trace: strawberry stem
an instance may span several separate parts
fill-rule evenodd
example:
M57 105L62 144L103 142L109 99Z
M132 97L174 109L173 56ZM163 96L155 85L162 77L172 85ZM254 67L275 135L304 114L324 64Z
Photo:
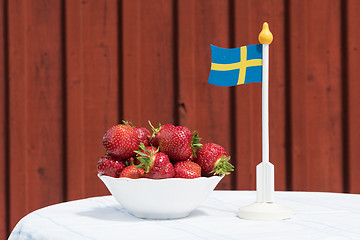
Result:
M223 155L215 164L214 169L209 173L213 173L216 175L226 175L230 174L230 171L234 171L234 167L229 161L231 157L229 156Z
M202 149L202 144L200 142L201 138L199 137L198 132L194 131L192 135L191 146L193 156L196 157L196 151L194 150L198 149Z
M140 162L140 164L134 166L137 168L141 168L144 169L145 173L148 173L150 169L150 167L155 163L151 160L154 152L148 150L144 144L145 143L140 143L140 149L144 151L145 152L139 151L133 151L139 155L137 158ZM154 154L158 152L160 150L158 149L157 149Z
M150 144L151 142L155 137L157 133L161 130L162 126L159 122L159 126L160 127L156 128L152 125L150 121L148 121L149 124L153 132L150 138Z
M133 128L135 127L133 123L128 121L122 120L123 124L127 125Z

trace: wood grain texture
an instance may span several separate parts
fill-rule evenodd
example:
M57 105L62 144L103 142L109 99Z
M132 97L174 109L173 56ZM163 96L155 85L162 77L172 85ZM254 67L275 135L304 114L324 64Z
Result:
M81 1L72 1L66 1L65 7L66 15L66 92L67 90L66 99L67 107L66 122L67 129L66 133L67 165L68 166L67 173L67 199L70 200L80 198L86 195L85 190L86 181L85 176L85 169L86 147L84 143L85 133L84 106L84 90L83 53L82 20L82 5Z
M10 175L8 185L14 185L14 180L18 187L9 189L9 199L12 200L9 204L10 218L9 223L12 227L15 226L16 222L28 212L28 207L26 202L27 198L27 189L26 168L23 166L26 166L26 132L27 128L26 113L26 105L25 56L24 19L24 6L22 1L18 0L19 1L13 1L8 5L9 19L8 17L9 30L8 34L9 42L9 94L9 119L9 167L18 168L17 171L9 169ZM22 146L16 149L11 146Z
M8 194L7 189L8 182L7 179L8 175L7 162L7 131L8 127L7 114L7 89L6 68L7 64L6 53L6 41L7 35L5 34L6 30L6 5L4 0L0 0L0 19L5 21L0 21L0 74L0 239L7 239L8 230L7 223L8 225L7 212L7 198Z
M202 138L202 143L213 142L223 146L228 153L231 154L231 135L232 127L230 123L230 89L211 85L207 83L211 60L210 44L225 47L229 47L229 34L230 29L222 27L229 25L229 16L228 18L229 6L227 1L178 1L179 43L179 96L178 107L180 124L187 126L191 129L198 130L199 134ZM217 188L220 189L231 189L231 176L226 176L220 183Z
M359 146L360 140L360 83L359 81L360 71L358 64L360 61L360 52L359 48L360 30L354 20L358 18L358 14L360 10L360 6L358 1L349 0L351 1L347 1L346 18L346 24L347 22L346 30L347 48L345 49L347 58L347 68L345 69L348 77L347 82L347 97L348 110L347 123L348 137L347 141L348 145L343 147L347 148L348 154L348 165L346 171L349 175L347 176L349 185L348 190L352 193L360 193L360 177L359 173L360 169L360 164L359 160L360 156L360 150Z
M9 161L10 171L10 190L9 194L10 208L10 226L13 227L20 218L31 211L63 200L62 168L63 154L62 150L63 126L62 112L63 108L62 99L62 92L61 33L60 1L9 1L9 49L10 107L10 157Z
M118 100L119 88L119 77L118 6L116 1L66 1L66 61L67 83L67 187L67 194L69 200L109 193L106 188L96 175L96 165L99 158L105 154L102 144L102 138L107 129L117 124L120 109Z
M229 0L218 1L168 0L52 0L0 0L0 66L0 238L5 239L7 234L21 218L33 210L63 201L110 194L96 175L96 162L105 153L101 141L106 130L124 119L148 128L147 120L151 120L154 125L168 123L181 124L199 132L203 143L214 142L222 145L232 157L236 171L223 179L217 189L255 190L255 167L261 160L261 84L250 84L228 88L214 86L207 83L210 70L211 56L210 43L222 47L237 47L257 43L262 24L267 21L275 37L270 49L270 160L275 166L276 190L298 190L360 193L360 164L358 160L360 153L360 96L359 71L360 53L357 42L360 36L357 18L360 6L356 0L291 1Z
M122 96L123 112L123 118L138 126L146 127L150 130L148 119L152 122L154 126L161 122L163 124L176 122L174 111L174 57L173 6L172 1L165 0L145 1L136 0L134 1L124 1L122 7L122 60L123 74L122 78L123 86Z
M276 172L275 177L275 188L278 190L285 190L286 186L286 158L285 105L285 64L284 23L284 1L235 1L235 30L235 43L236 47L253 44L258 44L258 36L262 28L263 22L267 21L274 36L274 41L270 44L269 75L269 112L270 152L270 161L274 164ZM249 84L236 87L236 133L237 145L236 149L238 176L237 174L236 189L256 189L256 165L260 163L262 159L262 140L261 131L262 127L261 110L262 95L261 84Z
M340 1L290 1L290 14L291 74L291 115L292 137L292 162L293 190L324 191L330 191L341 192L343 184L342 167L343 148L342 141L342 99L341 58Z

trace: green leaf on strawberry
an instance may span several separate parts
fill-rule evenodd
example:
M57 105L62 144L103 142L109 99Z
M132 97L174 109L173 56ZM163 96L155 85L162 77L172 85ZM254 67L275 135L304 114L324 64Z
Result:
M193 156L196 157L196 149L202 149L202 144L200 142L201 138L199 137L198 132L194 131L192 135L191 145L192 153Z
M229 156L223 155L215 164L213 170L209 173L212 173L218 175L226 175L230 174L230 171L234 171L234 167L229 161L231 157Z
M140 156L137 157L137 158L140 162L141 163L135 166L135 167L144 169L146 174L147 173L148 173L150 169L150 168L154 163L155 162L151 161L152 156L160 150L158 149L154 152L147 149L145 145L142 143L140 143L140 149L143 151L133 151Z

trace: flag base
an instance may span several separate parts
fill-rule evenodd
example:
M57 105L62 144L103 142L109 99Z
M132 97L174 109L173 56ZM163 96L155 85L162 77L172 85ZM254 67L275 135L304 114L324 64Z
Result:
M292 215L293 214L292 209L289 208L279 204L272 202L256 202L252 204L244 207L239 208L238 217L243 219L252 220L268 221L275 220L289 219Z

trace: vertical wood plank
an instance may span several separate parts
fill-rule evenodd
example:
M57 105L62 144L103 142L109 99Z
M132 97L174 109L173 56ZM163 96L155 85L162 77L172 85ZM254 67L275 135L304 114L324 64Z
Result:
M63 135L62 108L62 94L61 33L60 1L17 1L9 1L9 74L10 82L9 86L10 104L10 157L9 161L10 169L10 191L9 195L10 209L10 223L11 229L20 218L31 211L63 200L62 168L63 152L62 139Z
M6 5L4 0L0 0L0 19L3 21L0 21L0 73L0 239L6 239L8 233L7 224L8 226L7 217L7 195L8 197L7 188L7 178L8 174L7 163L7 153L6 155L7 147L7 131L8 127L7 122L7 97L6 90L7 92L6 75L5 73L6 69L6 58L5 54L6 50L6 41L7 35L5 35L6 23Z
M83 56L82 29L82 5L81 1L65 1L66 23L66 30L65 34L66 40L66 108L66 124L67 128L66 147L67 151L66 155L67 165L66 173L67 177L67 199L71 200L80 198L85 195L85 187L86 183L85 174L85 149L86 147L84 143L85 134L84 105L84 90L83 92L84 84ZM96 161L95 155L93 161ZM75 174L75 169L77 170Z
M285 102L285 68L284 19L284 1L235 1L235 43L236 47L253 44L259 44L258 37L264 22L268 22L275 39L270 46L269 73L269 112L270 152L270 162L274 164L275 168L275 186L276 190L285 190L286 186L286 140L285 123L286 119ZM237 145L236 150L238 175L237 176L237 189L256 189L256 165L262 161L262 140L261 131L262 127L261 108L262 97L261 90L261 84L249 84L236 87L236 133Z
M348 119L347 125L348 133L347 132L348 140L347 138L348 145L346 147L348 151L349 163L348 161L349 180L348 178L349 184L348 190L352 193L360 193L360 164L359 160L360 156L360 150L359 146L360 140L360 84L359 79L360 73L360 69L358 65L360 61L360 52L359 48L360 30L357 23L358 15L360 8L359 1L349 0L347 3L346 15L347 29L346 35L347 41L347 67L346 69L348 78L347 89Z
M343 154L342 135L342 123L341 110L342 98L341 93L342 89L341 76L341 25L340 1L290 1L290 12L291 18L290 22L291 70L291 115L292 137L292 161L293 190L324 191L342 192L342 158Z
M232 127L230 124L230 89L211 85L207 83L211 61L210 43L222 47L229 47L229 5L227 1L178 1L178 24L179 64L179 98L178 107L180 124L187 126L191 129L198 131L203 143L212 142L219 144L230 154L232 153L231 144L231 135ZM234 173L227 176L221 181L217 188L220 189L232 189L231 175L236 174L236 170Z
M100 195L108 194L106 188L96 176L96 165L99 158L105 154L102 144L102 138L107 129L118 123L119 109L118 95L119 91L119 78L118 19L118 1L94 1L68 0L65 5L66 15L66 36L67 112L67 190L68 200Z
M17 188L9 189L9 197L12 201L9 206L10 215L9 224L12 225L11 229L15 226L16 222L28 212L27 196L26 165L26 131L27 127L26 114L26 107L25 60L25 40L24 36L25 32L24 21L24 8L23 1L18 0L16 1L11 1L8 6L8 14L9 64L9 119L9 155L11 163L9 163L9 167L17 166L19 168L16 174L9 170L9 185L12 186L14 182L18 185ZM13 149L13 146L22 146L17 149ZM17 86L23 86L18 89Z
M147 121L150 120L155 126L159 123L175 123L174 114L174 63L173 58L174 50L173 27L173 6L172 1L164 0L142 1L136 0L134 1L124 1L122 8L122 22L123 30L122 34L123 68L123 115L124 119L134 123L135 125L147 127L149 129Z

